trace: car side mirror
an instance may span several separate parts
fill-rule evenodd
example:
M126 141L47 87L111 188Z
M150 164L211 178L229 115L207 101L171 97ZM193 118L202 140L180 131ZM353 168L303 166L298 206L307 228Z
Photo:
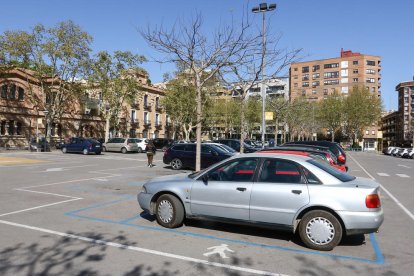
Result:
M209 183L208 182L209 177L208 176L207 174L204 174L201 179L204 183L205 184Z

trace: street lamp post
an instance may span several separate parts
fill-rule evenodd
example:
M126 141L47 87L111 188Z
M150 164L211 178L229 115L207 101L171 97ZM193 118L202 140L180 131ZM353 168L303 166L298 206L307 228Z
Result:
M265 141L265 134L266 130L265 113L266 94L265 77L265 62L266 40L265 12L276 10L276 4L272 4L262 3L258 5L260 6L253 7L252 10L253 13L262 13L262 55L263 59L261 71L262 79L261 87L262 105L262 136L261 138L262 142L262 146L264 149Z
M48 110L44 110L43 112L45 117L45 130L44 145L44 152L48 151L46 150L47 146L47 128L51 126L48 126L47 123L47 116L49 112Z
M108 104L107 103L105 107L106 113L106 118L105 135L105 143L108 142L109 138L110 119L110 105Z

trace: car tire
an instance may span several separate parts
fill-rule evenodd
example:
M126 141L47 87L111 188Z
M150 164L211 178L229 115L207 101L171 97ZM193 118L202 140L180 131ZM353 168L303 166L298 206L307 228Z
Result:
M184 208L180 200L176 197L172 195L168 194L164 194L159 197L156 204L156 218L158 223L162 226L168 228L176 228L182 225L184 218L185 213Z
M96 155L101 155L101 152L96 152Z
M169 148L167 146L163 146L162 149L163 153L164 152Z
M89 150L87 149L83 149L82 153L85 155L88 155L89 154Z
M103 146L102 149L103 152L106 152L107 151L105 146Z
M320 210L314 210L305 214L300 222L299 227L299 234L302 241L309 248L321 251L331 251L341 241L342 235L343 230L341 224L337 218L332 214L326 211Z
M171 162L171 166L173 170L180 170L183 166L182 161L178 158L174 158Z
M141 147L138 147L138 148L137 152L140 153L144 152L143 151Z
M122 153L125 154L128 152L126 148L124 146L121 150Z
M67 148L65 147L62 148L62 153L67 153Z

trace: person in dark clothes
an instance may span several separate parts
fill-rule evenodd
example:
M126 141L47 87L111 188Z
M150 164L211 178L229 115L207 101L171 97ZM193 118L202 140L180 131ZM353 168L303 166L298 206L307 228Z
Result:
M155 154L156 150L156 149L152 141L150 140L147 145L145 150L146 150L147 157L148 161L148 167L153 167L153 158Z

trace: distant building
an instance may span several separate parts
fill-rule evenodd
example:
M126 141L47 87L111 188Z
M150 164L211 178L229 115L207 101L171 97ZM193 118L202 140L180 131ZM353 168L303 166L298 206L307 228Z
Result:
M381 129L383 133L383 146L385 147L392 146L396 146L397 144L397 128L398 130L400 116L398 111L391 111L387 112L384 112L381 119Z
M275 78L270 78L264 81L266 92L266 96L271 96L269 97L276 96L283 97L287 102L289 99L289 79L286 77L277 77ZM262 82L259 80L250 88L246 97L247 98L252 96L256 96L261 97ZM240 97L241 93L242 93L242 89L239 84L235 83L233 85L234 89L231 95L233 97Z
M408 81L399 83L396 87L396 91L398 92L398 110L400 118L400 126L397 130L397 141L402 144L411 144L413 141L414 125L414 77L412 81Z

